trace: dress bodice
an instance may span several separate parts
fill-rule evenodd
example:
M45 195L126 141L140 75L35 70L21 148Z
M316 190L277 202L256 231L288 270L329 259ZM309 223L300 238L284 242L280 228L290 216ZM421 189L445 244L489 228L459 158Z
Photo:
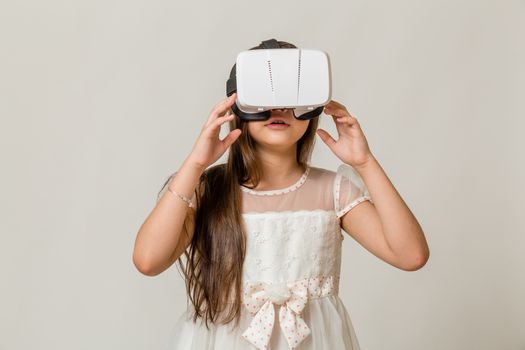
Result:
M252 213L242 214L245 221L247 236L247 247L243 278L244 281L263 281L268 283L299 280L306 277L329 276L338 276L340 271L341 243L343 237L337 216L333 210L318 209L316 210L307 210L276 212Z
M344 237L341 231L341 217L353 207L364 200L371 200L363 181L351 166L342 163L336 172L316 167L308 167L299 179L292 185L282 189L263 191L258 191L242 186L242 208L247 237L247 249L243 275L244 281L281 282L289 282L309 277L340 276L341 247Z

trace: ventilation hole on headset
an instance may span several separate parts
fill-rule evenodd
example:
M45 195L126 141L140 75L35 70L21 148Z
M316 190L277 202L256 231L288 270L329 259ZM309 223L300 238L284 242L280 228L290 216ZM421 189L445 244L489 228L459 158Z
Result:
M273 93L274 91L273 80L271 68L271 61L269 60L267 60L269 73L270 81L270 86Z

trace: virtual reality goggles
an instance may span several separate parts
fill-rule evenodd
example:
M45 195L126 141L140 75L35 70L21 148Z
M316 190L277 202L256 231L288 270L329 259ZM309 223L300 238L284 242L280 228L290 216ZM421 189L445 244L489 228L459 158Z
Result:
M239 52L226 85L227 97L237 92L236 102L232 106L232 111L243 120L248 121L252 120L259 121L270 119L272 109L292 109L296 119L305 120L316 118L322 113L324 107L331 99L331 73L329 57L324 51L311 49L280 48L277 40L271 39L262 42L264 49L257 49Z

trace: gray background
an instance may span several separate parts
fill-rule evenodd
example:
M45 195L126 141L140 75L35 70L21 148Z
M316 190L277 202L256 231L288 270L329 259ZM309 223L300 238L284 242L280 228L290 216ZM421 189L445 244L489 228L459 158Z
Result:
M175 320L185 308L185 289L175 266L155 278L140 275L131 260L136 232L155 203L160 184L184 161L212 107L225 97L225 82L237 53L270 38L288 41L302 48L321 48L330 54L333 72L333 99L343 103L359 120L375 156L424 228L432 254L426 266L417 272L401 271L379 260L346 235L344 242L341 296L351 316L363 350L525 349L525 272L523 216L524 201L525 61L525 1L516 1L240 1L29 1L0 2L0 139L2 152L0 271L0 349L163 349ZM334 170L340 161L318 137L312 164ZM336 136L332 119L323 114L320 126Z

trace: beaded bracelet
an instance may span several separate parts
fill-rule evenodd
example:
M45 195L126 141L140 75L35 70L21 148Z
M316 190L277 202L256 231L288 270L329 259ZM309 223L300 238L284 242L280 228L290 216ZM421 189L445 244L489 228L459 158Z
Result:
M191 200L176 191L171 190L168 186L168 191L175 195L186 202L190 208L195 208L194 204L191 201Z

